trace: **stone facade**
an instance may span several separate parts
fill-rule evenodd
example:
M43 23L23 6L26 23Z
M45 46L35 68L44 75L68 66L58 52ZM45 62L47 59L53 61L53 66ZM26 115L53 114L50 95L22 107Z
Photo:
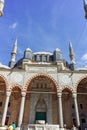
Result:
M13 68L7 68L2 65L2 67L0 67L0 123L1 127L3 127L13 122L15 122L19 128L24 124L36 124L41 120L45 121L46 124L57 125L59 124L60 128L64 128L65 127L70 128L74 125L77 127L81 126L83 129L86 125L87 123L87 101L85 100L87 97L87 69L83 70L79 69L80 70L73 70L66 66L63 60L55 61L44 62L32 61L26 59L26 63L24 58L22 61L20 60L15 64ZM30 49L27 49L29 52L30 53ZM48 55L50 53L44 53Z

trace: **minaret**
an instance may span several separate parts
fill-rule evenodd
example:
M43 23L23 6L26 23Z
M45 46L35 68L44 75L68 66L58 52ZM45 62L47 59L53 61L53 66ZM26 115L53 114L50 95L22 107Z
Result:
M85 17L87 20L87 0L82 1L84 2L84 7L85 13Z
M12 69L13 68L16 62L15 59L16 59L17 49L17 38L14 44L13 49L11 55L11 62L10 60L9 65Z
M73 49L72 44L73 43L69 42L69 54L71 62L71 67L69 67L73 70L74 70L75 62L74 52Z

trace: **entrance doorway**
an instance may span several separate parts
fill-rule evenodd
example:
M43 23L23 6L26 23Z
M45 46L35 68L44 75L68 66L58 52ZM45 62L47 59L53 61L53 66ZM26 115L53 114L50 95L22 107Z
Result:
M36 123L40 123L42 124L47 123L51 124L56 122L58 123L57 115L55 114L56 116L55 118L53 114L54 113L56 113L58 111L54 112L53 110L54 106L55 106L57 110L57 106L55 104L57 104L57 100L55 99L53 98L53 94L57 95L56 94L57 90L56 89L56 85L54 81L53 82L53 78L52 81L49 76L45 76L41 74L41 75L34 77L30 83L28 89L27 87L27 91L30 91L30 102L29 117L29 123L32 124ZM54 104L53 104L52 100L53 101L55 100Z
M44 120L46 123L46 112L36 112L36 120Z

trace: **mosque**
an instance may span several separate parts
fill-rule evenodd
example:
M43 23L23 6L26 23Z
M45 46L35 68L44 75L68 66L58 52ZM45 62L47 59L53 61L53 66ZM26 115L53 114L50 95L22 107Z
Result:
M14 44L13 49L11 55L11 59L8 66L1 64L0 65L0 130L2 130L6 128L5 126L11 124L9 123L15 122L17 126L17 128L15 129L30 130L64 130L64 128L70 129L73 125L77 127L81 126L82 130L86 130L84 129L87 128L87 73L87 69L86 67L77 69L75 67L75 58L73 48L71 42L69 44L69 51L70 63L63 59L61 49L57 48L52 52L54 53L46 52L34 52L29 48L26 49L22 58L17 61L16 62L17 48L17 39Z

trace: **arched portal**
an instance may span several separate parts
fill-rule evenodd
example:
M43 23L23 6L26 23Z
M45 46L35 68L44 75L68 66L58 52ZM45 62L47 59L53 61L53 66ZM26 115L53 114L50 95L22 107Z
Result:
M71 115L73 110L72 109L72 103L73 105L72 98L72 91L70 89L66 88L64 88L62 92L62 97L63 111L63 116L64 122L64 126L69 129L70 128L72 127L72 119Z
M35 117L36 123L40 123L37 121L42 120L43 120L45 124L46 120L47 110L47 107L45 101L42 97L43 96L40 96L38 101L37 102L36 106L35 107L35 114L36 112Z
M3 113L4 107L6 96L6 83L3 77L1 75L0 77L0 112ZM1 123L2 117L2 113L0 116L0 125Z
M27 96L26 94L27 99L26 99L27 101L29 97L29 110L28 123L33 124L38 122L38 120L40 120L46 123L52 124L53 123L57 124L58 122L58 115L55 113L58 113L57 97L57 86L52 79L47 76L43 75L39 75L32 78L32 79L29 83L29 85L27 87ZM28 106L25 106L25 110L26 108ZM26 112L25 113L26 115Z
M86 77L84 78L78 83L77 90L77 94L78 108L79 113L81 128L84 129L84 128L87 124L87 77Z
M8 109L10 113L10 122L9 123L15 122L17 125L19 113L20 109L21 97L21 90L19 86L16 85L12 87L11 92L10 101L9 102ZM16 110L16 111L15 112L15 110Z

